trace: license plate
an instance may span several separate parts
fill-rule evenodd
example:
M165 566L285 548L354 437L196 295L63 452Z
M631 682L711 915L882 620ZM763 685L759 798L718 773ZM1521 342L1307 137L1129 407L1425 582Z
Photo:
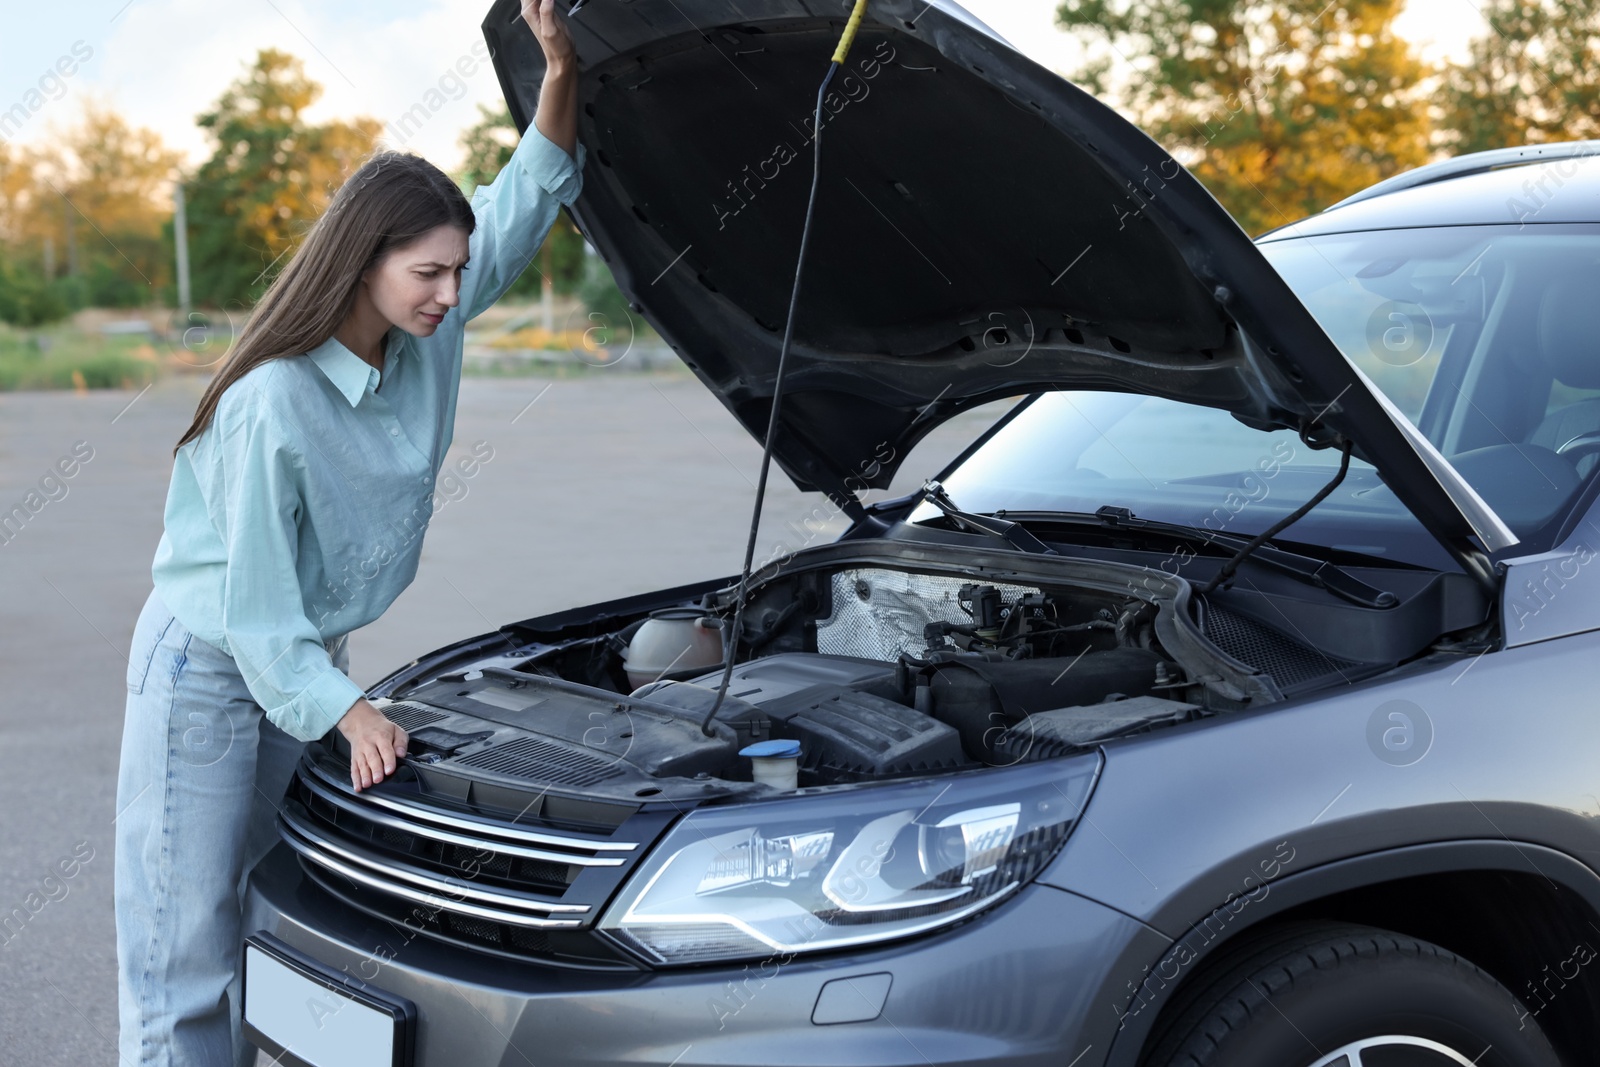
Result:
M246 937L243 978L243 1019L246 1037L273 1056L315 1067L409 1067L412 1061L412 1038L417 1011L409 1001L377 990L324 967L270 935L261 932Z

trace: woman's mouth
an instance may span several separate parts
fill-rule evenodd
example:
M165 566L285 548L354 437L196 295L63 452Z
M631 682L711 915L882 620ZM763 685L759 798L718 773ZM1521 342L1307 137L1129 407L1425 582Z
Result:
M432 325L436 326L440 324L445 316L442 314L434 314L422 312L420 314L423 319Z

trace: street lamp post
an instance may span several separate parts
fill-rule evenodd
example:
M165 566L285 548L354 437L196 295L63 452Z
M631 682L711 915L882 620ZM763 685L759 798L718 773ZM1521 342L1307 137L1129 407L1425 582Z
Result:
M179 321L187 327L191 301L190 275L186 215L186 202L184 186L180 181L174 188L174 232L176 251L176 265Z

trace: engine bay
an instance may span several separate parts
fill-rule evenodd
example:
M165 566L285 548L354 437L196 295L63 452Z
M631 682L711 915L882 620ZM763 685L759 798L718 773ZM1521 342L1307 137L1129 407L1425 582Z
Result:
M740 634L729 634L737 589L726 585L682 601L526 637L381 686L379 706L411 735L408 764L424 791L466 803L582 822L612 806L773 795L785 788L758 774L750 749L790 753L790 788L809 789L1008 765L1086 750L1102 742L1279 697L1271 682L1206 643L1182 606L1188 584L1113 564L1051 560L1056 575L1017 573L1015 556L996 556L1004 568L931 548L916 569L873 549L832 546L752 584ZM717 702L729 649L735 658L726 696Z

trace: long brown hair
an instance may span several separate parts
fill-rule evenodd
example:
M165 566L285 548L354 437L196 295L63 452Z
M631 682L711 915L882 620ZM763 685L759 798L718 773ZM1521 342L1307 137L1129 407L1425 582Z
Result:
M371 157L343 184L293 256L251 312L229 357L202 395L192 424L179 440L174 451L200 435L210 423L222 394L245 374L269 360L304 355L332 337L354 307L362 274L387 254L419 238L440 225L455 225L471 235L476 221L466 197L446 174L417 155L384 151Z

